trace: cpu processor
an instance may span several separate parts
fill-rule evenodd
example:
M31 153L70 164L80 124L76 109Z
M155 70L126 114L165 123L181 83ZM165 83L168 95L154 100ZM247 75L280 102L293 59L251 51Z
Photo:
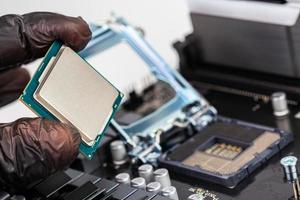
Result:
M65 46L58 42L54 42L44 59L20 98L27 106L40 116L45 118L55 120L72 125L80 132L82 142L80 146L81 153L90 158L96 150L102 136L120 104L123 94L74 51L70 48Z

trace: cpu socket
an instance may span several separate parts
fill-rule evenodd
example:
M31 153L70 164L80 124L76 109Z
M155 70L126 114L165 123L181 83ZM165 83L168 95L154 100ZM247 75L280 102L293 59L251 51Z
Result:
M292 140L291 134L274 129L239 121L218 117L217 121L208 125L181 145L167 152L160 160L161 165L178 173L187 175L223 185L229 188L235 187L240 181L246 177L259 166L265 162L273 155Z

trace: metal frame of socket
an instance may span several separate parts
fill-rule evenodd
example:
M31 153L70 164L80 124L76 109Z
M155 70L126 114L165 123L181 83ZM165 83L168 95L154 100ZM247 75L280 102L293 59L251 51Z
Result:
M115 176L115 181L121 184L125 184L130 185L134 188L141 189L143 189L149 192L155 193L169 198L172 200L179 200L178 194L177 193L177 189L173 186L171 185L171 181L168 170L164 168L161 168L154 171L154 169L152 165L148 164L144 164L139 167L138 170L139 177L134 178L130 180L130 175L127 173L121 173Z
M214 120L217 113L215 109L173 68L168 65L160 56L144 39L142 34L129 24L123 18L112 16L105 24L99 25L91 25L92 35L92 39L84 50L79 53L84 58L97 54L122 42L127 43L135 52L148 66L150 70L157 80L162 81L170 85L176 93L175 97L155 111L148 115L128 125L122 126L112 119L111 124L111 128L118 133L126 144L128 150L128 154L131 159L132 163L139 161L143 163L150 163L156 165L158 157L161 155L160 136L163 132L166 132L176 126L186 126L191 125L198 129L205 127L209 123ZM124 161L117 153L112 153L114 159L114 163L117 164ZM121 152L125 149L116 147L113 151L117 151ZM190 106L188 110L183 111L184 108L192 104L195 106Z

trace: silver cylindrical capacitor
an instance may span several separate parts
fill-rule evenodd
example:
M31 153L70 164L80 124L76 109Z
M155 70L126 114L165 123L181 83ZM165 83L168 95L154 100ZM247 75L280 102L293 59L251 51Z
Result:
M146 183L151 183L149 182L153 181L153 166L149 164L143 164L145 165L141 165L138 169L138 172L139 176L144 178L146 181Z
M164 188L170 186L171 186L171 182L168 170L164 168L159 168L161 169L158 169L153 172L154 176L154 179L155 181L160 183L163 189Z
M121 173L115 176L115 178L116 182L123 184L130 184L130 175L127 173Z
M152 192L157 193L161 191L161 184L158 182L149 182L151 183L147 184L146 189L148 192Z
M203 200L204 198L202 194L193 194L189 196L188 199L189 200Z
M162 196L164 196L170 198L172 200L179 200L179 199L176 188L173 186L169 186L164 188L163 188L161 192Z
M128 158L127 155L127 151L124 142L120 140L117 140L110 143L110 149L112 157L113 163L116 165L121 165L127 162Z
M135 188L144 189L146 188L146 183L145 179L141 177L138 177L131 180L131 186Z
M300 186L298 177L297 164L297 158L293 156L287 156L283 158L282 158L280 162L283 168L285 179L285 180L293 185L294 197L295 200L298 200L300 195Z
M280 162L283 169L286 181L290 182L291 183L296 181L297 179L298 181L298 173L296 165L297 165L297 158L293 156L287 156L283 158L282 158Z
M288 114L289 112L286 96L287 95L283 92L274 92L271 97L273 109L273 112L275 116L284 116Z

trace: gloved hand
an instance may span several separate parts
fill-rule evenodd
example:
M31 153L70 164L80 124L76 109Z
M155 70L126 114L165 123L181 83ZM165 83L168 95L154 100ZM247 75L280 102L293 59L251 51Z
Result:
M76 158L80 141L80 136L77 130L65 124L40 118L23 118L10 123L0 124L0 185L16 189L24 189L31 184L53 173L57 170L64 169ZM36 12L23 15L8 15L0 17L0 106L3 106L19 97L30 79L29 74L25 69L16 67L40 57L44 56L46 52L54 40L59 40L77 51L83 49L91 38L91 32L85 21L81 17L75 18L58 14L42 12Z

